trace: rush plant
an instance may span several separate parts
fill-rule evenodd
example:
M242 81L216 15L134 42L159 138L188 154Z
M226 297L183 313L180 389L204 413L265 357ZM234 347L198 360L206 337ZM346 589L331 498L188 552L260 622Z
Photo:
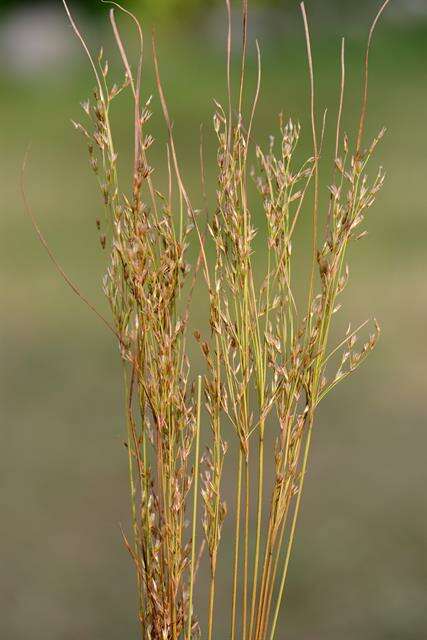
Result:
M318 125L309 25L303 2L301 8L307 49L312 151L304 163L296 159L301 130L299 124L280 116L278 134L265 149L254 142L254 119L261 86L261 56L258 44L258 82L249 114L244 114L248 7L243 0L243 50L237 87L232 80L231 0L226 1L228 24L226 79L228 100L224 106L217 102L212 124L218 147L216 203L207 203L208 223L206 228L184 184L153 37L153 53L157 91L169 135L165 163L169 181L164 193L156 183L149 157L153 139L149 132L151 100L141 93L144 35L136 17L113 1L109 17L125 75L122 84L111 84L108 64L102 52L93 57L64 0L67 15L92 67L96 88L83 106L85 120L74 124L87 142L90 163L101 191L105 215L98 222L101 246L110 255L103 284L113 321L102 319L117 337L123 368L126 421L126 444L131 504L131 534L122 534L136 570L140 635L145 640L171 640L214 637L217 569L222 557L225 518L233 521L233 565L228 575L230 640L272 640L276 638L309 457L316 408L335 386L356 370L374 348L380 331L376 322L370 336L358 347L358 336L367 323L348 331L338 344L331 344L331 329L348 277L347 246L364 236L363 221L384 181L382 170L370 181L366 168L384 131L366 146L364 136L368 91L368 58L373 32L387 1L380 8L370 30L365 60L365 80L356 140L352 141L341 130L345 88L345 48L342 40L338 108L329 186L320 183L319 166L322 159L325 119ZM128 90L134 105L133 169L126 186L119 182L118 162L110 115L117 95ZM303 215L312 220L312 250L304 305L297 304L293 286L295 229ZM192 293L198 277L203 281L210 324L189 335ZM200 620L194 604L198 565L207 561L211 572L206 621ZM119 10L135 24L141 51L135 65L131 64L115 15ZM226 461L235 472L235 500L226 507L223 495L223 472ZM189 359L188 342L195 339L200 345L206 366L199 372ZM257 233L262 239L267 260L257 261L254 240ZM38 233L59 270L77 294L81 293L62 271L45 242L26 203ZM188 255L191 242L197 245L198 259L191 266ZM202 456L200 440L211 442ZM264 261L267 269L260 280L258 274ZM256 504L253 527L251 504ZM326 204L321 197L330 188Z

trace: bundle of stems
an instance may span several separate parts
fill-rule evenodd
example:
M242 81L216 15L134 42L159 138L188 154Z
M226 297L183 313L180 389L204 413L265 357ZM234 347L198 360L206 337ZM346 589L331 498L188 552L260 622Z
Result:
M365 148L363 142L367 104L369 50L374 29L389 0L382 4L370 30L366 52L363 94L357 137L353 144L341 130L345 85L344 39L341 46L341 67L334 151L328 200L323 208L319 176L326 117L318 128L310 35L305 6L301 3L309 72L312 154L302 163L294 159L300 136L300 125L280 115L278 141L272 137L265 150L253 141L254 119L261 87L261 53L257 46L258 82L248 116L244 114L248 11L247 0L243 0L243 45L236 99L233 92L231 3L227 0L227 105L216 104L213 129L217 137L217 199L205 234L185 186L177 157L173 129L161 81L154 37L153 51L158 93L169 136L165 161L169 180L165 194L156 186L148 157L153 138L148 132L151 99L142 97L143 33L136 16L111 1L110 20L125 75L122 85L110 84L108 64L102 51L94 58L65 1L67 16L89 59L96 83L91 99L82 104L87 123L73 123L87 141L90 163L99 183L106 215L97 221L102 249L109 249L109 263L103 286L114 321L103 319L118 339L123 367L132 530L132 534L123 538L136 567L140 632L142 639L173 640L214 636L217 570L221 557L223 524L227 516L234 520L234 565L229 575L231 640L271 640L275 639L300 507L316 410L329 391L356 370L377 344L379 325L359 349L356 345L362 326L351 328L336 346L331 345L331 326L348 279L347 247L367 233L359 229L385 178L381 168L373 181L369 181L365 170L384 130ZM130 91L134 105L134 168L126 191L119 182L118 161L111 121L112 102L124 90ZM307 210L311 211L312 229L311 265L305 304L299 309L293 291L293 244L296 225ZM195 376L188 355L191 298L198 275L205 281L211 328L193 333L204 354L205 372ZM196 614L194 597L197 569L205 550L209 562L210 578L207 625L202 626ZM133 70L115 16L116 9L135 23L140 45L140 55ZM227 509L222 490L224 462L229 441L235 477L235 503ZM263 234L267 266L260 284L254 246L255 234ZM186 257L191 242L197 243L199 258L192 267ZM58 265L33 218L38 233L59 270L76 293L82 295ZM202 457L200 451L201 431L212 441ZM255 228L255 212L261 203L264 221ZM272 433L273 450L266 450L266 430ZM324 232L320 234L319 214L324 210ZM251 519L251 501L256 503L254 527ZM259 203L253 202L252 191L259 195Z

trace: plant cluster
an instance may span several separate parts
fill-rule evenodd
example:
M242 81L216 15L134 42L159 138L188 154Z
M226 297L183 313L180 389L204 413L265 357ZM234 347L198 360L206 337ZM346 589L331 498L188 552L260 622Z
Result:
M233 96L232 68L231 7L227 0L228 26L227 68L228 104L217 103L212 125L217 138L217 197L205 231L186 189L177 156L171 120L163 91L154 39L153 48L158 92L169 135L165 162L170 176L165 194L156 184L149 157L153 139L148 131L151 100L142 97L143 34L136 17L112 1L110 20L126 77L121 85L112 84L103 51L94 59L64 0L67 14L91 64L97 85L90 100L82 104L87 120L74 124L87 140L90 163L101 190L105 214L97 223L102 248L110 253L104 287L114 321L108 324L118 339L123 367L127 432L126 444L131 498L132 536L122 535L136 568L141 637L145 640L175 640L214 636L216 573L221 557L223 526L226 517L234 521L234 565L230 575L230 640L274 640L297 523L317 406L338 383L355 371L377 344L378 327L358 349L357 342L362 326L348 331L339 345L331 346L331 326L349 275L346 259L349 244L366 234L360 228L384 181L382 171L370 182L365 169L384 131L365 149L363 143L367 99L369 46L376 23L387 2L382 5L369 35L365 64L365 83L357 138L353 144L341 130L345 83L344 40L341 49L341 72L335 150L322 235L319 220L322 210L319 165L322 156L325 120L318 130L309 28L305 8L301 5L306 38L311 100L312 154L302 163L295 158L301 131L299 124L280 116L278 134L265 149L253 142L254 119L261 85L261 58L258 45L258 84L248 116L244 115L247 38L247 1L243 1L243 49L236 100ZM118 163L110 116L114 99L124 90L130 90L134 104L134 162L128 193L119 182ZM297 304L293 287L293 246L298 220L310 208L313 236L310 272L305 305ZM197 277L203 278L210 311L209 326L189 334L191 299ZM206 555L211 575L207 625L202 625L196 614L194 595L198 566ZM117 8L135 22L140 44L140 56L133 70L114 15ZM223 471L226 458L235 455L235 504L226 506L223 495ZM205 360L205 370L196 375L188 357L188 340L196 338ZM254 245L256 235L262 235L267 256L265 273L259 282ZM191 242L197 242L199 258L192 266L187 253ZM201 432L212 441L202 456L200 449ZM255 528L251 526L252 495L256 501ZM266 450L266 430L272 433L273 450ZM260 200L254 203L252 183ZM262 224L255 212L263 208ZM249 553L253 534L254 553Z

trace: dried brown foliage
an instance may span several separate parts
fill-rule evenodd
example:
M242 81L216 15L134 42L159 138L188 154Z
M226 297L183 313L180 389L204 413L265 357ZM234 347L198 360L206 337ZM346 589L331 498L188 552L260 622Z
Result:
M301 5L307 45L313 153L302 165L294 159L300 136L300 125L281 116L277 137L264 149L253 142L253 123L260 89L261 58L258 46L258 83L248 118L243 112L247 39L247 2L243 2L243 51L237 101L232 100L231 47L231 5L226 1L229 24L227 55L228 105L217 104L213 122L218 144L216 204L209 216L208 235L203 234L180 172L169 113L162 87L155 44L153 48L159 98L169 134L167 157L169 183L166 195L156 187L148 156L154 140L148 132L151 100L142 99L143 34L135 16L111 2L135 22L140 43L140 57L133 72L112 8L109 16L126 76L122 85L110 84L108 64L101 53L93 58L64 1L68 17L90 61L97 84L90 100L82 104L87 121L74 124L87 141L91 166L99 183L105 210L104 220L97 222L102 248L110 253L104 284L123 363L127 432L127 447L132 514L132 535L123 539L136 567L141 638L161 640L214 636L215 586L225 517L234 518L234 567L230 575L230 638L260 640L275 638L300 505L316 409L324 397L363 362L376 345L378 326L361 347L356 346L362 326L348 331L336 348L330 345L331 326L349 275L346 259L348 245L366 233L360 228L383 183L383 171L370 181L365 169L384 131L364 150L363 141L367 101L368 56L373 30L388 0L382 5L369 35L365 67L365 83L357 138L353 144L341 131L345 78L344 41L341 50L341 74L335 147L323 238L319 233L319 175L325 120L319 132L315 109L314 74L306 9ZM119 182L110 113L115 97L129 89L134 100L134 165L127 196ZM292 281L294 231L312 193L312 266L305 308L297 308ZM187 348L191 293L197 276L204 278L210 311L210 329L194 333L205 358L206 372L194 381ZM260 288L254 274L255 206L247 183L253 180L264 212L267 266ZM200 631L193 596L198 564L205 547L211 575L207 628ZM222 477L228 442L235 441L236 503L227 509L222 494ZM187 261L189 243L197 242L200 260L193 266ZM251 491L256 493L256 525L253 533L250 526ZM210 434L211 443L203 457L200 453L200 430ZM266 429L274 431L274 450L265 451ZM254 534L255 553L249 558L249 537ZM256 166L249 166L250 151L255 150ZM213 246L214 261L208 259L207 243ZM272 481L266 482L266 457ZM179 194L177 209L173 193Z

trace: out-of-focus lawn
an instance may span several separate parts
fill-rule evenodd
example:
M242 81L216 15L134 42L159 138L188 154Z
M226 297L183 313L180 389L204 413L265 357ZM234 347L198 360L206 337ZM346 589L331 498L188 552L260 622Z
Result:
M94 223L100 201L87 165L84 145L68 123L79 114L78 103L86 97L93 83L83 61L57 74L15 79L4 70L0 76L1 314L1 367L0 494L1 516L0 637L9 640L105 640L136 637L132 567L121 543L118 521L127 523L127 484L123 442L119 361L111 337L63 285L34 237L19 196L19 170L28 140L33 142L27 187L41 226L67 272L98 305L104 305L99 289L104 266ZM300 529L290 572L287 605L282 616L285 630L277 637L302 640L424 640L427 626L425 595L427 586L426 433L425 329L427 316L425 191L427 164L427 28L405 27L379 31L372 55L368 132L375 133L384 123L389 130L376 159L387 168L388 180L368 223L370 235L352 251L352 278L341 316L357 322L374 313L384 328L377 352L358 374L327 401L319 416ZM188 184L198 192L198 124L204 121L210 194L213 190L214 147L211 126L212 98L224 99L223 56L204 43L202 37L169 36L159 37L164 83L174 117L177 143ZM263 43L263 91L257 118L258 140L276 129L276 114L282 108L305 125L305 145L309 136L306 117L308 100L304 43L301 32L280 42ZM337 92L338 42L313 30L317 74L319 111L327 105L331 147ZM363 42L355 37L348 40L347 127L352 123L359 104ZM116 122L123 149L129 139L127 103L119 101ZM159 159L164 136L156 97L153 129L160 141L153 155ZM219 608L218 639L227 637L226 595ZM255 79L255 63L251 57L249 79L251 89ZM203 305L197 306L200 324L204 322ZM226 594L226 582L218 592Z

